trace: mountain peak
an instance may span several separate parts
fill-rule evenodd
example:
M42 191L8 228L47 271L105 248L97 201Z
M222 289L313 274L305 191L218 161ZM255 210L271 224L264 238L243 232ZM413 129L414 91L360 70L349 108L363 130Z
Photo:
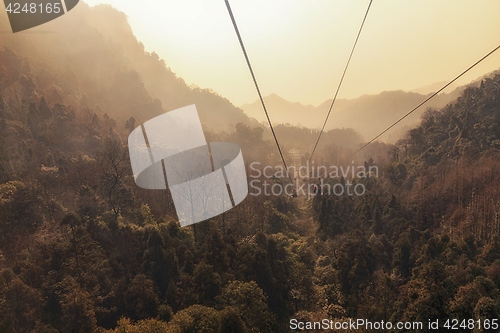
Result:
M281 101L285 102L290 103L290 102L275 93L272 93L267 96L264 97L265 100L276 101Z

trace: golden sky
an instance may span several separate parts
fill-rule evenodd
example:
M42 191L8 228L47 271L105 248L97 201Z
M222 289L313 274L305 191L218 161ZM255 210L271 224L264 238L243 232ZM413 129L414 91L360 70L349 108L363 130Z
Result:
M365 94L373 94L388 90L411 90L442 81L449 81L487 53L500 44L500 0L374 0L338 98L353 98ZM232 0L231 4L263 95L275 93L291 101L317 105L333 97L368 4L370 0ZM144 44L147 51L155 51L175 73L188 83L213 90L238 105L257 100L257 95L223 0L85 0L90 6L102 3L110 4L126 14L137 38ZM500 51L493 55L457 83L464 84L490 71L500 68Z

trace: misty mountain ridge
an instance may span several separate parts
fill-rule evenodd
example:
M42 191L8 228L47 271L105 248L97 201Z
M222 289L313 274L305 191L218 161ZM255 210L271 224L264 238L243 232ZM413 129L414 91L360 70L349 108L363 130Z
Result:
M5 34L0 41L0 50L10 50L0 55L0 77L3 73L8 79L0 89L6 103L20 108L22 98L39 105L42 95L51 103L61 103L71 109L92 111L100 115L107 114L121 123L133 116L139 123L167 111L196 103L204 128L214 131L233 131L236 124L241 123L254 126L266 121L259 102L244 105L239 109L227 99L208 89L190 87L168 67L155 52L146 52L143 44L136 39L125 14L107 5L91 7L83 3L74 9L72 13L34 29L32 34ZM413 92L393 91L374 95L366 95L353 99L337 99L326 129L351 128L360 133L365 140L370 139L424 99L426 95ZM306 105L287 101L275 94L266 97L272 122L317 129L322 126L332 100L328 100L318 106ZM461 88L447 94L440 94L423 107L408 117L380 139L389 142L396 142L410 128L417 125L422 114L429 107L439 108L457 98ZM5 13L0 15L0 30L9 30ZM34 85L23 90L22 76ZM35 32L48 30L55 33L43 34Z
M107 5L91 7L81 2L71 13L21 34L3 34L0 40L0 79L6 78L0 90L6 103L20 108L23 98L37 105L43 95L48 101L57 102L75 110L86 109L100 116L106 114L122 123L132 116L140 123L165 112L188 105L196 104L204 129L215 131L231 131L237 123L256 124L228 100L208 89L192 88L174 73L156 53L145 51L144 46L135 37L125 14ZM0 17L0 31L10 31L6 12L1 12ZM23 92L21 79L23 76L34 84Z
M365 95L352 99L337 99L327 124L326 130L338 128L351 128L360 133L366 141L371 139L402 116L443 86L447 82L440 82L410 91L385 91L375 95ZM318 130L323 124L332 101L328 100L317 106L302 104L298 102L291 102L273 93L268 96L264 97L272 122L278 124L289 124L293 126L301 126ZM483 78L492 76L495 72L487 74L465 86L458 87L447 93L442 93L433 98L427 103L402 121L389 132L382 136L379 140L393 143L403 137L408 130L419 124L421 116L429 108L439 109L458 98L467 86L477 86ZM254 118L261 122L267 122L260 101L256 100L255 102L242 105L241 109L250 117Z

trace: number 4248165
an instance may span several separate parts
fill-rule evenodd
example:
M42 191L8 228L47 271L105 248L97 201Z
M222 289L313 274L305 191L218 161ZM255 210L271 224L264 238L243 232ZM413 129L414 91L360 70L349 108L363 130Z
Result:
M464 329L481 329L483 328L488 330L490 329L497 330L499 327L498 319L482 319L484 320L479 319L477 320L471 319L459 321L458 319L448 319L443 326L445 328L449 330Z
M6 9L7 13L11 14L11 13L15 14L26 13L34 14L39 13L39 14L44 13L50 14L53 13L57 14L61 12L61 3L44 3L46 4L40 3L41 4L33 3L24 3L24 5L20 3L9 3Z

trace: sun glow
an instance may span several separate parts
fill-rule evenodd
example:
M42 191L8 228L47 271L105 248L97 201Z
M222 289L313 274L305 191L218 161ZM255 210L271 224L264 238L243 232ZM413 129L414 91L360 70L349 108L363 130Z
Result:
M436 2L432 0L411 1L389 0L381 2L374 1L339 97L352 98L365 94L379 93L384 90L411 90L437 82L450 80L500 43L498 36L500 29L500 1L481 2L446 0ZM275 93L289 100L318 105L332 96L341 75L369 0L343 1L317 0L312 1L260 0L251 1L233 0L231 5L264 95ZM128 17L134 33L149 51L158 53L172 70L190 84L213 89L237 105L254 101L257 97L223 0L154 1L85 0L90 5L107 3L124 12ZM500 67L500 54L495 54L456 84L463 84Z

